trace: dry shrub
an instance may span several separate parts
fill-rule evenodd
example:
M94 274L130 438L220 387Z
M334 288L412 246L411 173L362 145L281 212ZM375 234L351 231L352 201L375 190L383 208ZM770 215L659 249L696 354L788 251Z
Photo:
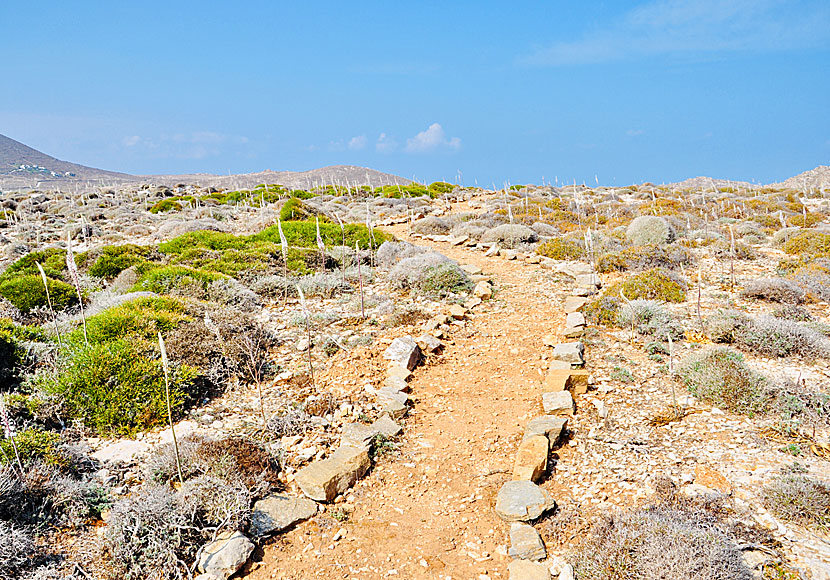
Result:
M298 435L304 433L310 428L311 424L309 415L302 409L296 408L292 408L275 415L268 421L267 427L277 438Z
M746 283L741 293L742 298L753 298L788 304L799 304L805 301L806 295L804 290L792 282L783 278L758 278L760 279L751 280Z
M18 573L31 568L37 555L37 550L33 539L25 530L0 520L0 578L16 578Z
M617 580L623 578L659 578L665 580L752 580L752 574L744 562L740 548L731 537L709 518L690 513L668 506L660 505L607 517L592 529L590 537L573 556L576 579L582 580Z
M691 253L685 248L676 244L662 246L652 244L641 246L634 246L615 252L606 253L599 258L597 266L598 271L604 273L615 271L637 270L655 268L673 269L678 267L691 265L693 261Z
M751 322L751 319L741 311L729 309L719 309L718 311L707 318L704 323L704 329L708 337L715 343L724 343L731 344L735 341L740 330Z
M774 317L769 315L764 315L739 328L736 332L736 343L761 355L773 357L783 357L791 355L798 355L811 358L830 356L830 342L826 337L812 329L791 321Z
M689 356L681 365L679 371L680 376L688 390L697 397L718 406L723 407L737 413L752 415L767 410L771 399L771 388L767 379L747 367L741 354L727 347L714 347Z
M672 242L676 236L675 231L666 219L658 216L639 216L631 222L626 230L626 240L633 245L641 245L654 244L658 245Z
M450 233L453 224L451 220L441 218L434 216L429 216L416 221L412 225L412 232L424 235L445 235Z
M777 516L785 520L807 527L817 528L824 531L830 530L830 485L810 478L801 473L787 473L777 477L768 485L763 490L765 506Z
M233 486L243 486L256 496L279 485L279 465L277 459L261 446L251 440L239 437L211 440L202 437L190 436L179 441L179 451L183 475L187 481L191 478L205 476L221 480ZM177 478L175 451L172 444L165 444L157 448L148 460L145 469L148 479L161 483L167 483Z
M515 248L520 245L536 242L539 238L538 234L532 229L526 226L517 224L503 224L492 229L485 233L481 238L482 242L489 243L497 243L500 247L507 248Z
M385 269L390 269L401 261L419 254L429 252L428 248L413 245L407 242L392 242L388 241L381 244L376 253L376 260L379 267Z
M312 416L323 417L334 412L338 407L336 398L330 392L322 392L315 395L308 396L303 405L305 412Z

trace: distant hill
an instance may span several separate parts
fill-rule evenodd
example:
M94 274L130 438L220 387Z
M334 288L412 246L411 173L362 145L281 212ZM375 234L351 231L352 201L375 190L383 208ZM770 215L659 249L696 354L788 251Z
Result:
M678 189L689 190L694 190L731 187L736 188L743 188L758 187L744 181L733 181L722 179L716 179L703 176L691 178L679 182L668 184L669 187Z
M161 185L174 185L180 183L217 187L228 189L249 188L261 183L278 184L293 188L307 188L326 184L383 186L397 184L404 185L412 182L408 179L362 167L337 165L302 172L282 171L276 172L271 170L255 173L232 175L195 174L138 176L98 169L60 160L25 145L6 136L0 135L0 191L36 188L46 190L73 187L94 187L102 184L107 186L134 183L149 183Z
M60 160L25 145L4 135L0 135L0 188L35 187L38 182L46 183L63 181L68 182L97 181L103 180L108 183L121 182L135 178L126 174L102 170Z
M782 182L772 185L784 188L790 188L800 190L819 190L830 189L830 166L822 165L790 178Z

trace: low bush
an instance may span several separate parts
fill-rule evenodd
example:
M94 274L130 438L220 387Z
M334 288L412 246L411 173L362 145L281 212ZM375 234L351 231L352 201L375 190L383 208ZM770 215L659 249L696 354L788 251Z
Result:
M149 210L153 214L164 213L174 211L181 211L183 208L182 204L177 201L173 199L163 199L158 202L152 206Z
M800 231L783 242L782 247L785 253L808 257L822 257L826 258L830 257L830 233L807 229Z
M802 288L790 281L783 278L761 278L748 281L745 285L740 295L744 298L753 298L788 304L799 304L805 301L806 294Z
M630 243L638 246L650 244L660 245L674 241L676 235L674 230L666 219L658 216L652 216L642 215L635 218L628 226L626 230L626 240Z
M668 506L653 506L604 518L592 528L588 539L573 555L575 578L582 580L660 579L667 580L750 580L754 577L743 560L741 549L734 540L705 514L691 513Z
M0 296L4 297L23 313L28 313L35 309L48 306L47 294L41 276L37 274L27 274L4 279L0 278ZM59 280L47 278L50 299L56 310L62 310L77 303L78 301L76 289L71 285Z
M72 415L79 418L89 427L103 434L131 435L138 429L145 429L165 423L167 416L164 377L161 362L139 344L124 338L114 341L74 347L54 375L40 375L39 384L46 392L62 396ZM198 372L188 366L178 365L171 370L170 381L171 403L175 416L199 394Z
M743 347L765 356L776 357L783 357L791 355L798 355L811 358L830 356L830 342L821 334L798 323L768 315L764 315L735 330L735 342Z
M802 526L819 529L826 532L830 529L830 485L810 478L801 473L787 473L777 477L763 489L763 496L766 507L775 515L785 520Z
M686 297L685 286L676 276L663 269L655 268L631 276L612 286L605 292L606 296L616 297L624 295L626 299L658 300L666 302L683 302Z
M139 275L137 283L133 286L132 291L148 291L160 294L169 294L174 290L184 286L193 285L205 291L210 283L222 277L222 274L181 266L161 266L148 264L146 268L140 267L136 270Z
M450 220L434 216L428 216L424 218L416 221L412 225L412 232L423 235L444 235L449 234L453 226L452 222Z
M707 318L704 322L704 329L707 335L713 342L730 344L735 342L738 335L746 325L751 324L751 319L741 311L728 309L719 309L718 311Z
M775 317L796 322L812 322L816 320L806 308L793 304L786 304L772 311L771 315Z
M664 308L660 302L652 300L633 300L629 303L624 303L618 312L617 323L621 328L628 329L632 328L641 335L649 335L660 341L668 341L669 337L673 340L678 340L683 337L683 331L679 324L674 320L669 312Z
M189 320L184 302L179 299L167 297L147 297L134 300L108 309L87 319L86 323L88 340L92 343L101 343L130 338L139 338L152 342L156 341L158 332L166 333L182 322ZM83 341L83 329L77 328L68 337L69 341L80 345Z
M413 245L408 242L404 242L386 241L377 249L376 258L379 267L383 269L390 269L402 260L421 254L428 252L428 248Z
M0 578L19 578L18 574L32 569L37 555L37 550L34 540L24 529L0 520Z
M58 248L49 248L47 249L28 253L14 262L0 275L0 279L10 278L25 275L39 275L39 271L37 267L37 263L41 264L47 277L68 282L66 275L66 250Z
M517 224L503 224L488 231L482 236L481 241L487 243L497 243L500 247L507 248L515 248L522 244L532 243L538 241L539 237L537 233L532 229L526 226Z
M465 272L456 264L451 262L448 262L428 267L424 270L423 275L418 281L417 290L421 293L429 296L438 297L445 297L450 294L460 294L469 292L472 288L472 282Z
M107 246L96 252L97 256L87 270L88 275L111 281L124 270L147 260L153 255L153 250L148 247L131 244L125 244L116 246ZM76 261L80 264L85 255L81 254Z
M394 287L402 289L418 289L429 268L451 262L447 257L437 252L428 251L426 252L419 252L405 258L399 260L389 271L389 282Z
M602 273L617 271L635 270L655 268L670 269L691 265L693 261L690 251L677 244L660 246L652 244L641 246L635 246L615 252L606 253L599 258L597 265L597 270Z
M716 406L725 408L737 413L751 415L768 410L771 398L771 386L767 379L747 367L741 354L726 347L713 347L690 356L680 365L679 374L687 389L695 396Z
M48 464L66 467L68 463L68 457L60 448L60 435L55 432L31 428L18 432L11 438L3 439L0 443L0 464L16 462L15 447L21 461L25 463L35 460L40 460Z
M615 326L618 320L620 308L624 301L618 296L603 295L589 303L583 309L583 313L589 322L605 326Z
M564 238L557 238L540 244L536 249L536 253L542 256L558 260L577 260L585 256L586 253L582 243L576 240Z

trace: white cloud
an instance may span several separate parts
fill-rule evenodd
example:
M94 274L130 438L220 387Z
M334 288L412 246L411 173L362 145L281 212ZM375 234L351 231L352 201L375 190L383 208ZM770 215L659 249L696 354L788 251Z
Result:
M365 148L368 142L367 136L363 135L352 137L348 143L348 149L353 150L361 150Z
M814 0L796 4L785 0L653 0L631 10L617 22L590 30L578 39L538 48L535 52L518 59L521 64L532 66L551 66L574 65L616 61L656 55L698 55L731 52L752 52L769 53L830 45L830 10L825 3Z
M381 133L375 145L376 151L383 153L389 153L396 150L399 144L391 137L385 133Z
M443 129L439 123L433 123L427 129L408 139L404 150L408 153L421 153L430 152L438 150L458 150L461 145L461 140L457 137L447 138Z
M645 132L641 129L630 129L626 131L626 135L630 137L633 137L642 135Z
M225 154L228 148L242 146L249 142L247 137L225 134L209 131L199 131L188 133L165 134L153 137L144 137L136 135L129 136L122 138L122 146L133 151L143 151L157 156L172 157L182 159L200 159L219 156Z

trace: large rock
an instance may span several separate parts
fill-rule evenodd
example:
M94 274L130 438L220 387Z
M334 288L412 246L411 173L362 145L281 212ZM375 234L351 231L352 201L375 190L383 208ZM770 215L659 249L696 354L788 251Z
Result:
M568 421L568 417L547 415L543 415L530 420L525 428L524 438L531 438L542 434L548 438L550 445L555 444L564 431Z
M583 394L587 391L588 379L589 375L588 371L571 369L570 364L566 364L568 368L556 369L551 369L546 376L542 388L544 392L548 392L568 390L575 394Z
M492 286L489 282L485 281L481 281L476 284L473 290L473 295L483 300L491 299L493 293L492 290Z
M410 336L395 338L383 354L384 358L390 360L411 371L417 364L421 357L421 352L414 338Z
M567 296L564 302L564 311L567 313L576 312L580 310L588 303L588 299L583 297L577 296Z
M387 415L383 415L372 424L372 428L376 430L380 434L387 438L397 436L402 432L402 428L393 420Z
M542 394L542 404L545 413L551 415L563 415L572 414L574 405L572 396L569 391L559 391L557 392L546 392Z
M150 445L140 441L126 439L106 444L92 454L91 457L103 464L120 464L131 465L139 458L147 454L150 449Z
M507 552L511 557L519 559L537 561L546 558L546 550L541 537L535 528L528 524L521 522L513 522L510 527L510 536L511 546Z
M289 528L297 523L313 517L317 512L317 503L307 498L284 495L271 495L255 503L251 514L249 530L254 537L259 537L274 533L280 532Z
M503 520L509 522L535 520L548 510L553 508L556 504L547 491L530 481L509 481L504 484L497 494L496 503L494 508L497 515Z
M513 480L519 480L538 481L546 473L549 447L549 441L547 437L543 435L538 435L533 437L525 438L521 441L515 457L513 471Z
M553 359L569 363L573 365L580 365L584 364L584 345L580 342L566 342L554 346Z
M541 563L518 559L508 564L509 580L550 580L550 574L547 565Z
M361 423L348 423L343 426L341 438L341 445L344 445L361 448L370 449L371 443L374 437L379 433L377 429L372 426Z
M256 546L244 535L239 531L219 533L216 540L204 546L199 559L198 567L199 571L218 579L225 580L237 572L247 561Z
M295 481L306 495L314 500L328 502L347 490L361 477L368 471L370 464L368 452L364 449L348 446L341 446L328 458L314 462L297 472L295 476Z
M566 319L566 327L573 327L584 326L586 322L584 314L580 312L572 312L567 314Z

